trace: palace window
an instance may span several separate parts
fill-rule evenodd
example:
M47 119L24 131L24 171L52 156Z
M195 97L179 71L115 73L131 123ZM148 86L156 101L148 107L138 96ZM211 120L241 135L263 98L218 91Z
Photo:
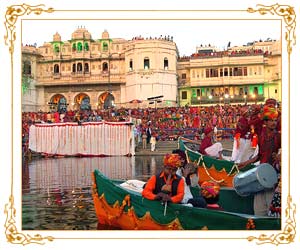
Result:
M150 69L150 60L147 56L145 59L144 57L144 69L147 69L145 70Z
M102 47L103 52L104 51L108 51L108 44L105 42L103 42Z
M234 68L233 69L233 76L238 76L238 68L236 67Z
M186 73L183 73L181 76L182 79L186 79Z
M59 66L60 65L56 64L54 66L54 72L55 74L59 73Z
M84 51L89 51L89 45L86 41L84 44Z
M81 52L82 50L82 44L83 43L79 42L77 44L77 51Z
M90 64L86 63L84 65L84 72L87 73L89 72L89 65Z
M229 68L229 75L232 76L233 76L233 72L232 68Z
M134 60L130 59L129 66L129 71L132 71L133 69L133 61Z
M166 58L164 58L164 69L167 70L168 70L168 59Z
M56 53L60 52L59 46L56 44L54 47L54 52Z
M106 62L105 61L102 65L102 70L104 71L108 71L108 63Z
M247 67L243 67L243 75L246 76L247 76Z
M77 66L77 72L82 72L82 63L78 63Z
M24 61L23 66L23 74L27 75L31 75L31 62L29 61Z
M76 71L76 66L75 62L72 66L72 72L75 73Z
M223 69L221 67L220 72L220 77L223 77Z
M210 77L209 70L210 69L206 69L206 78L209 78Z
M76 50L76 43L73 43L72 46L72 51L75 52Z
M244 92L243 88L239 88L239 94L240 96L244 94Z
M182 99L186 100L187 98L187 91L182 91L181 95L181 99Z
M200 89L197 89L197 96L200 96L201 94Z
M228 68L224 68L224 76L228 76Z
M218 77L218 69L215 68L211 68L210 71L210 77Z

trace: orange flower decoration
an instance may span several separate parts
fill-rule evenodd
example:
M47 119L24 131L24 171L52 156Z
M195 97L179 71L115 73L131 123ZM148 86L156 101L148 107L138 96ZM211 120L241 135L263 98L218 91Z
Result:
M168 167L176 168L180 167L183 163L183 159L178 155L180 154L167 154L164 156L163 163L165 167Z

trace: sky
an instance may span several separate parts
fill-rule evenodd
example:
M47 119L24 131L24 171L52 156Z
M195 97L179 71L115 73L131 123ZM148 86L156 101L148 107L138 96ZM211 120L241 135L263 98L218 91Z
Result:
M40 47L45 42L49 42L53 40L53 35L57 32L61 35L62 41L69 40L73 32L79 27L84 27L90 32L93 39L100 39L103 31L106 30L110 33L110 38L122 38L129 40L136 36L148 37L173 36L173 41L176 42L180 55L190 55L196 52L196 46L211 44L221 50L228 47L227 46L230 41L232 46L241 46L253 41L264 40L268 38L279 40L281 37L281 22L278 20L183 20L141 20L137 21L125 20L36 20L22 20L22 40L23 44L36 44Z

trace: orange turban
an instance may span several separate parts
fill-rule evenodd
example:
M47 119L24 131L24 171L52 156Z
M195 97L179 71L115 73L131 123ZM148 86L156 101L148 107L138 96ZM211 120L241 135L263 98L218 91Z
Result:
M181 166L183 163L184 159L181 158L179 154L167 154L164 156L163 163L165 167L168 167L177 168Z
M201 193L204 198L214 198L218 195L220 190L220 186L218 184L211 181L204 181L201 185Z
M262 116L263 120L265 120L274 119L278 117L278 112L276 108L275 107L265 106L264 105L263 112L263 118Z

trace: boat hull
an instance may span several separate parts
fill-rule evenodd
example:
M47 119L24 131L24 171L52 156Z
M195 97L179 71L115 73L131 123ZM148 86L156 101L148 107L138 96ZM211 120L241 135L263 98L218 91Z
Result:
M258 217L253 215L231 211L230 212L226 209L233 205L237 212L240 208L244 211L253 212L253 197L240 197L231 189L224 190L222 194L221 205L227 211L219 211L202 208L189 207L181 204L173 204L171 203L167 205L166 215L164 215L164 205L157 201L153 201L143 198L140 193L124 189L117 183L110 180L101 174L99 170L95 170L93 174L94 183L93 186L93 197L95 209L99 224L106 225L112 228L118 228L124 230L245 230L249 229L268 230L280 230L281 224L279 219L267 217Z
M178 140L178 148L186 153L187 158L189 162L195 162L199 167L198 169L199 183L200 186L203 181L207 181L211 180L217 183L221 186L228 187L233 187L233 179L238 172L240 171L244 172L255 167L254 165L247 166L241 170L238 169L237 164L231 161L221 160L204 155L203 155L187 146L186 143L193 143L193 141L185 138L181 137Z

